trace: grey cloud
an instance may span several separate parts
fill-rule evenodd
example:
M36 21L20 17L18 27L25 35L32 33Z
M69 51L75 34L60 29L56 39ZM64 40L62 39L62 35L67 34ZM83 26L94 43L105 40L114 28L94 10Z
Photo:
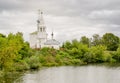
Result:
M54 15L65 15L70 16L68 15L73 16L78 16L83 14L87 14L95 10L102 10L104 9L109 10L107 9L111 10L118 9L120 8L119 3L120 5L120 1L118 0L61 0L63 1L59 0L9 0L7 1L3 0L1 1L0 2L0 10L20 10L18 11L26 10L24 11L28 10L30 11L40 9L38 8L45 10Z
M112 10L114 11L108 10L103 10L101 11L94 11L90 13L92 14L89 14L89 18L94 21L100 22L101 23L114 24L118 24L119 26L120 22L119 23L120 19L120 10Z
M63 39L63 34L66 34L66 39L69 38L67 39L71 38L68 34L72 35L73 38L78 38L77 35L73 34L74 33L80 35L84 33L86 35L94 34L94 32L98 32L99 33L103 31L104 32L110 31L110 32L114 31L114 32L118 33L120 29L119 27L120 23L120 1L118 0L0 0L0 29L9 29L15 27L14 30L17 27L25 27L25 30L26 32L29 27L31 31L34 29L36 30L36 28L32 28L33 26L36 27L37 11L38 9L42 9L48 17L49 16L53 18L50 18L46 17L47 20L47 18L50 20L48 20L46 25L51 28L51 27L54 28L59 29L55 31L58 33L60 32L60 34L57 34L61 37L58 39ZM8 15L3 16L2 14L5 11L10 14L6 17ZM62 20L58 18L63 18ZM24 24L19 24L21 22ZM103 26L98 26L98 25L102 25ZM13 18L14 20L11 19ZM112 26L115 25L117 26ZM33 13L34 11L34 15ZM35 16L36 14L36 18ZM11 16L12 15L14 16ZM65 20L67 21L64 21ZM72 32L73 31L75 32Z
M0 0L0 11L7 10L7 11L16 10L20 10L22 7L22 2L21 4L20 0Z

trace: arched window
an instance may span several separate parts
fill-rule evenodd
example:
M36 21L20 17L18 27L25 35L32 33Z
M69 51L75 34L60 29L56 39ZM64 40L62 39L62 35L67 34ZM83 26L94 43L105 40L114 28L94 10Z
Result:
M42 28L40 28L41 33L42 32Z
M43 28L43 31L45 31L45 28Z

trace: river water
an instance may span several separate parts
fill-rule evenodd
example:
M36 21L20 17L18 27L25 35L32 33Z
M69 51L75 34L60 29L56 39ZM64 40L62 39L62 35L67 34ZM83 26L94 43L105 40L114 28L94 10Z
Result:
M111 67L101 66L97 66L93 65L95 66L66 66L58 67L44 68L38 71L33 72L29 72L25 74L19 79L21 81L17 81L17 80L13 83L120 83L120 67Z

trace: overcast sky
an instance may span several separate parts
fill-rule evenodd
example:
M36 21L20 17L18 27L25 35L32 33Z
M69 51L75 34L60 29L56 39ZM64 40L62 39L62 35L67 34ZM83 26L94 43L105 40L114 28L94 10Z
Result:
M29 41L29 33L33 32L37 30L37 23L36 21L38 17L38 9L40 9L42 10L44 14L44 18L47 29L48 35L50 35L53 28L55 35L55 37L54 38L60 41L70 40L75 38L80 39L80 37L84 35L88 37L92 37L93 34L97 34L102 35L107 32L109 32L113 33L118 36L120 36L120 0L0 0L0 33L9 34L7 33L14 32L23 32L25 40Z

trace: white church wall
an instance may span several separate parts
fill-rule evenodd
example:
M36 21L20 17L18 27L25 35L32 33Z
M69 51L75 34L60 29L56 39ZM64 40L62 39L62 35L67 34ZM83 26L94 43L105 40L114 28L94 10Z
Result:
M36 48L37 44L37 37L36 39L37 36L33 34L31 35L30 36L30 47L32 48Z

